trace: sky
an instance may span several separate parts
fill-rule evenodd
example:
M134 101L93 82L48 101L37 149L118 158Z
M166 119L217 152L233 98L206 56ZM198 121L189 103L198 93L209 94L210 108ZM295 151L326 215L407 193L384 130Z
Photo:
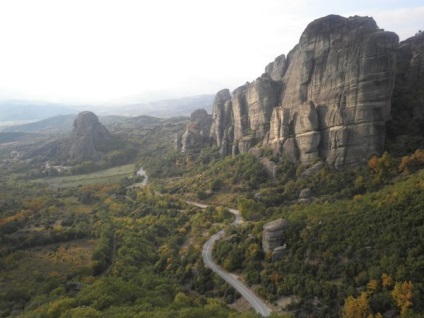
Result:
M103 103L141 98L173 97L200 94L213 94L223 88L233 89L255 79L262 74L266 65L279 55L286 54L297 44L302 32L311 21L329 14L372 16L380 28L397 33L402 40L414 35L419 30L424 30L424 0L358 0L354 1L272 0L55 0L0 0L0 99L32 99L68 103Z

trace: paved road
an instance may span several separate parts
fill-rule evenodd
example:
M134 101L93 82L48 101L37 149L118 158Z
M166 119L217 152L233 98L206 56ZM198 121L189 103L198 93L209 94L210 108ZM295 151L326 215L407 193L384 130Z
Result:
M251 305L256 312L265 317L269 316L271 313L271 311L262 300L255 295L252 291L237 279L234 275L227 272L221 267L214 262L212 256L212 251L214 243L225 234L224 229L215 234L207 241L203 247L202 254L205 264L209 267L222 278L240 293ZM230 209L230 212L234 214L236 218L233 224L238 225L242 223L243 219L240 214L238 210ZM188 201L187 203L194 205L201 208L205 208L208 206L199 203Z

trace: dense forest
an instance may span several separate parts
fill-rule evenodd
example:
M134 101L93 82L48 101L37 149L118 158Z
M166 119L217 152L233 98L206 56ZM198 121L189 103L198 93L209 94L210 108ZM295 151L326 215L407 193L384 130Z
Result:
M194 152L182 153L175 151L171 137L179 127L160 124L141 139L129 129L125 134L132 141L133 153L122 160L115 160L113 152L104 158L111 163L103 167L82 163L85 168L39 174L45 167L36 161L20 160L6 148L0 154L2 164L0 190L0 317L258 317L235 290L204 265L201 254L202 246L211 235L221 229L226 229L226 236L215 245L213 256L223 268L235 274L269 304L276 317L420 317L424 311L424 288L422 280L424 235L423 196L424 151L418 150L400 157L387 153L369 158L367 166L336 170L320 163L301 165L273 157L273 152L263 148L259 156L277 162L277 177L271 177L256 156L245 154L221 158L216 148L208 144ZM284 234L285 252L279 260L262 251L263 224L282 218L289 222ZM246 221L239 227L231 226L234 217L227 208L237 208ZM149 174L149 186L141 188L136 186L144 177L134 174L142 166ZM186 204L186 199L211 205L203 210ZM299 201L299 193L307 187L313 195L306 201ZM31 148L26 144L18 152Z
M29 183L28 187L15 180L9 180L8 184L2 184L2 211L8 211L1 220L1 287L0 302L1 316L42 317L256 317L255 314L239 314L229 309L225 303L232 303L239 297L233 289L215 277L211 271L204 266L200 253L202 244L209 235L231 220L231 215L224 209L202 211L170 197L158 195L148 188L140 189L129 189L127 183L86 185L75 188L52 189L48 186Z
M211 148L202 150L199 156L186 156L182 165L183 158L174 158L182 171L185 167L184 178L176 177L156 181L160 191L238 208L247 221L242 227L229 230L226 239L219 241L214 251L214 257L227 270L238 274L264 298L276 305L283 299L288 299L286 310L299 317L421 317L423 311L422 253L424 222L422 200L424 151L418 150L411 154L396 158L386 152L380 157L374 156L370 158L367 166L336 170L324 166L311 174L304 173L316 165L305 166L293 164L284 160L280 160L278 178L273 180L267 176L265 170L254 156L247 154L217 159ZM287 219L289 225L284 234L284 244L286 248L282 260L273 260L271 255L263 253L261 243L262 227L267 222L280 218ZM299 194L303 188L309 188L314 195L307 203L299 201ZM272 157L270 152L263 151L262 155Z

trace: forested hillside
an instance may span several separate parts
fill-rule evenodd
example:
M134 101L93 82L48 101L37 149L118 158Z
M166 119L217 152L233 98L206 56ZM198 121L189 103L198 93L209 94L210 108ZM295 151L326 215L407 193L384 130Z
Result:
M13 316L26 317L216 317L256 317L256 314L238 314L227 307L224 302L231 303L240 296L231 288L216 278L210 270L204 267L200 253L202 244L210 234L233 218L225 209L209 209L205 212L170 197L157 195L150 189L127 188L128 182L99 184L53 189L46 185L31 183L27 186L3 172L2 176L7 182L2 184L1 211L1 241L0 316L5 317Z

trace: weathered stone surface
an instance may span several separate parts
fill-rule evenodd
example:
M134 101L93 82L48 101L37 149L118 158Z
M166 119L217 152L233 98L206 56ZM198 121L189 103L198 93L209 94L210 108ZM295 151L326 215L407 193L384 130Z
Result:
M264 125L269 126L269 123L273 108L278 104L280 91L280 85L272 80L269 74L265 73L259 78L247 87L246 96L247 110L246 114L248 119L248 128L251 132L255 132L255 136L258 138L262 138L265 136L265 132L268 128L265 129Z
M277 165L271 160L265 157L261 157L261 152L262 152L260 148L250 148L249 153L256 157L259 160L268 176L272 179L276 179L277 177Z
M424 132L424 32L422 32L400 43L399 47L397 63L397 73L395 87L393 93L392 114L391 119L387 124L387 128L388 146L394 148L388 149L399 154L400 150L407 152L412 152L424 146L423 140Z
M102 125L97 117L93 112L85 111L78 114L73 123L73 128L71 136L57 139L35 148L25 154L25 158L30 158L43 161L48 160L56 161L72 165L87 161L94 161L99 160L108 152L114 150L122 149L124 145L122 140L110 134L106 127Z
M265 253L271 252L277 247L283 244L284 235L284 231L288 224L287 220L283 219L278 219L264 225L263 227L263 231L262 246Z
M322 169L325 167L325 163L321 161L320 161L316 163L309 168L302 172L301 177L308 177L313 175L317 173Z
M308 203L312 202L312 193L311 189L307 188L300 190L300 192L298 202L301 203Z
M181 139L181 152L187 152L191 148L202 141L204 137L207 137L211 128L212 116L208 114L206 110L202 109L198 109L193 112L190 117L190 120L186 127L186 130Z
M250 150L253 145L253 137L251 136L244 136L246 137L242 137L239 141L238 148L238 153L246 153Z
M107 129L99 121L97 117L93 112L85 111L80 113L73 123L73 130L70 139L69 157L72 162L80 162L86 160L97 160L101 158L105 150L109 149L114 142L114 139Z
M422 32L400 43L398 57L398 73L396 79L396 89L395 93L400 93L401 95L408 96L409 98L407 107L412 111L411 115L415 118L424 118L424 32Z
M396 55L395 55L398 39L396 34L379 30L373 18L352 17L348 19L336 16L328 16L311 23L302 35L299 46L290 52L291 61L284 78L285 90L281 100L282 107L293 108L300 104L302 108L307 107L305 102L312 101L316 106L316 112L319 125L318 129L299 139L296 131L296 140L300 149L300 160L307 164L316 158L315 147L317 143L322 148L317 150L331 166L340 166L347 164L354 164L367 159L372 153L381 153L384 142L384 125L390 114L390 101L394 80ZM311 114L311 110L307 108L306 112L299 112L299 119ZM320 141L316 133L322 135Z
M282 80L287 69L288 64L286 58L284 54L282 54L275 59L274 62L269 63L265 69L265 72L271 76L271 77L274 81L278 81Z
M312 192L310 188L304 188L306 189L302 189L299 195L299 198L302 199L308 199L312 197Z
M216 141L217 145L220 149L221 156L226 156L231 154L231 146L233 139L234 131L232 106L231 95L228 89L223 89L217 93L213 105L212 122L210 130L210 136Z
M372 18L356 16L348 18L332 15L311 22L301 36L299 44L288 54L287 59L282 55L266 67L266 73L252 83L247 83L234 91L231 100L233 119L225 125L222 118L214 122L211 134L217 141L217 146L222 146L224 133L218 135L216 131L224 131L234 126L233 136L227 135L227 143L236 144L246 136L252 135L259 140L263 138L264 145L294 161L310 164L319 158L331 165L337 167L360 164L367 161L369 155L382 153L385 136L385 124L390 116L391 97L395 76L398 35L380 30ZM246 151L246 146L241 149L235 149L234 153ZM227 150L221 152L228 154Z
M281 260L283 257L287 252L287 247L285 243L283 246L276 247L273 251L272 254L272 261Z
M272 80L269 74L265 74L252 83L248 82L244 85L234 90L231 98L228 90L223 90L218 93L214 104L213 117L213 123L211 127L211 137L215 139L218 146L222 148L225 144L225 149L221 149L221 153L226 154L230 153L227 148L230 143L235 145L231 152L234 154L241 153L246 153L252 145L252 139L242 139L245 137L255 138L256 141L263 138L268 130L273 107L278 103L281 87L278 83Z

